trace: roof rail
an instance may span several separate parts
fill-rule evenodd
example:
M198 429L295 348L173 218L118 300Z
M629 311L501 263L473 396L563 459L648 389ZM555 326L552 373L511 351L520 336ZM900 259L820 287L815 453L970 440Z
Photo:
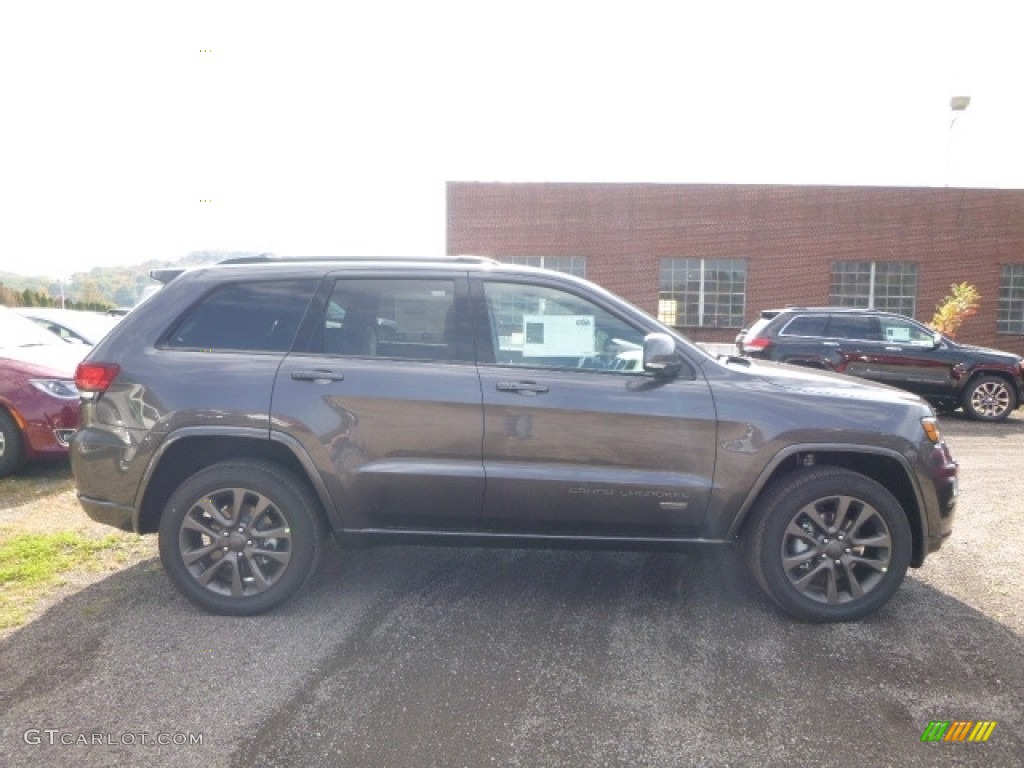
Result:
M498 260L488 257L464 255L428 256L334 256L298 257L279 257L272 254L261 254L254 256L233 257L219 261L218 265L256 264L263 263L365 261L425 262L498 264Z

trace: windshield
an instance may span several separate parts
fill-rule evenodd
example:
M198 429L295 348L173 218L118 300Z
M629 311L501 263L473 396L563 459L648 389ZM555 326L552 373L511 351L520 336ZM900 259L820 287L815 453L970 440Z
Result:
M51 333L38 326L31 321L4 307L0 307L0 348L9 348L45 345L62 345L66 343Z

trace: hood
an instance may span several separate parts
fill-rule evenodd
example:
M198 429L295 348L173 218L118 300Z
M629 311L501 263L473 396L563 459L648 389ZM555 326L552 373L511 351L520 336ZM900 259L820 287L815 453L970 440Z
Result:
M793 392L806 394L810 396L820 396L869 400L883 400L891 402L923 402L918 396L905 390L848 375L787 364L743 358L751 363L746 372L773 386ZM742 369L743 365L739 364L732 367Z
M69 379L73 379L78 364L89 350L88 346L67 344L62 342L57 344L46 344L0 348L0 365L6 360L41 369L40 375L55 375Z
M1017 366L1022 359L1019 355L1000 350L984 347L958 343L947 338L945 341L947 345L954 349L962 350L974 356L981 357L987 357L993 362L997 361L1009 366Z

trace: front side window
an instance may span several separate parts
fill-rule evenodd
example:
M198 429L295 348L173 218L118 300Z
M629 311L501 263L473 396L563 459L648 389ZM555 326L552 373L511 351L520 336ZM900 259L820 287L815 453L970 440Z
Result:
M929 347L935 343L935 332L925 327L901 318L879 317L882 339L889 344Z
M338 280L328 302L324 317L313 341L314 351L324 354L424 360L456 360L455 289L453 280L431 279L369 279L354 278Z
M1001 266L1000 293L997 314L997 333L1004 334L1024 334L1024 264L1011 264Z
M659 302L659 320L668 325L683 327L742 328L745 314L745 302L747 262L743 259L664 259L661 264Z
M574 294L550 287L517 283L487 282L484 288L494 350L494 362L499 365L581 369L643 373L642 352L644 333L606 310Z
M908 262L840 261L833 263L832 268L829 304L834 306L878 309L911 317L915 315L917 288L917 263Z
M287 352L291 347L300 324L316 288L317 280L277 280L226 284L211 291L180 320L162 345L172 348L195 349L206 351L236 351Z

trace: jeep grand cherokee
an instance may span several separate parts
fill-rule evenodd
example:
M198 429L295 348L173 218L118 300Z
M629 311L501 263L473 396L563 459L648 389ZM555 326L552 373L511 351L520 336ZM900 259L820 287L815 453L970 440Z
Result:
M175 587L199 606L218 613L255 615L293 596L315 569L325 533L348 541L458 543L742 546L755 580L782 609L807 621L860 619L885 603L900 586L907 568L920 566L950 533L956 497L956 469L930 407L915 395L845 377L735 358L715 359L647 315L591 283L567 275L473 258L293 260L263 258L194 269L178 275L113 329L78 368L76 383L82 394L82 427L73 440L72 464L81 503L91 518L127 530L158 534L161 561Z
M1011 353L958 343L908 317L876 310L841 308L791 308L765 310L752 326L737 336L736 345L742 355L845 373L902 388L920 395L938 409L951 411L959 407L971 418L988 422L1004 421L1021 404L1024 391L1024 359Z

